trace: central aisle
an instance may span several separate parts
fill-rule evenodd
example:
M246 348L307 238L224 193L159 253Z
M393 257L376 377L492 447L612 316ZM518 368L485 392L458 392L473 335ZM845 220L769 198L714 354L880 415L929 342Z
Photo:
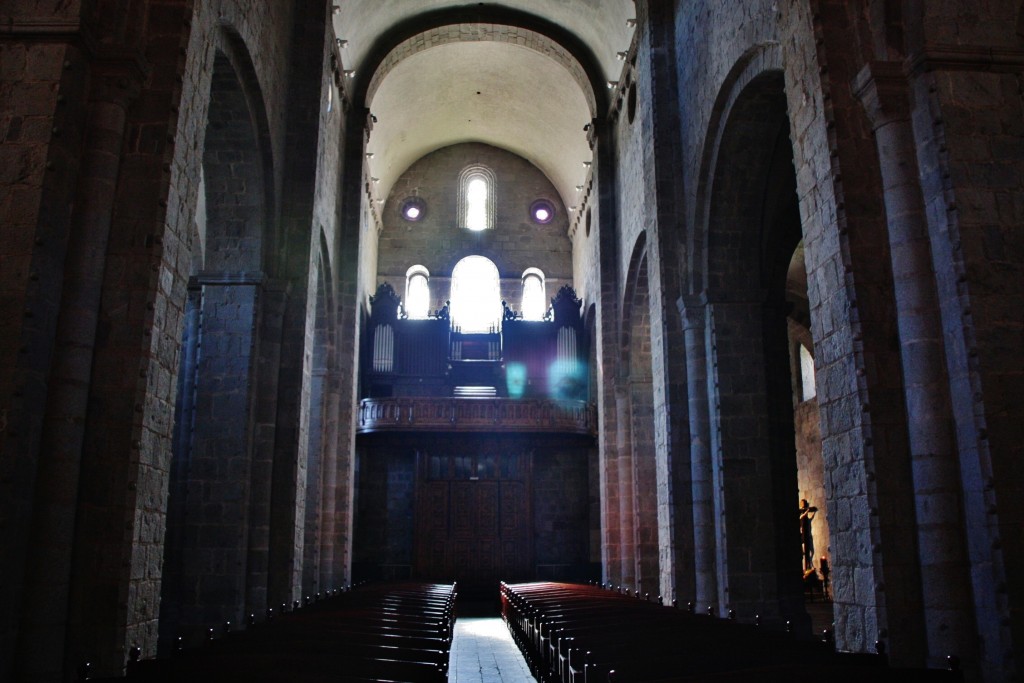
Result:
M507 628L501 618L489 618L459 617L456 622L450 658L449 675L450 683L536 683L523 657L515 645Z

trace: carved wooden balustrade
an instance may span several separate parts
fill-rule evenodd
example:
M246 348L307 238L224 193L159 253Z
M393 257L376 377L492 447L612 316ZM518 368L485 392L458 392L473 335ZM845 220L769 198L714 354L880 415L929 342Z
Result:
M596 435L597 423L596 407L589 402L573 400L484 398L395 397L391 398L370 398L361 400L357 428L360 433L413 431L540 432L587 435Z

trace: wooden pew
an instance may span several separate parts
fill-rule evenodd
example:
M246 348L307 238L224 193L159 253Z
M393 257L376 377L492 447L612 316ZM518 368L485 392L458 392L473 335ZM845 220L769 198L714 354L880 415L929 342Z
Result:
M130 662L128 669L128 680L154 683L177 681L287 681L358 683L442 683L446 682L455 614L455 585L401 583L368 585L318 601L307 600L307 605L241 631L231 632L200 647L186 649L169 658Z
M960 672L929 669L902 670L889 667L884 656L872 654L838 653L830 643L798 639L784 630L697 614L597 586L539 582L501 585L502 615L537 679L549 683L668 683L696 681L790 680L809 677L831 681L878 680L963 681Z

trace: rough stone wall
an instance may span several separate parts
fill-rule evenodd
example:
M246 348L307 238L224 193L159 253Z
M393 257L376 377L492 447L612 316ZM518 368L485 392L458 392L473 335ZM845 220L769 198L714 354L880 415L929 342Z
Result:
M979 637L979 667L994 681L1021 667L1024 629L1018 610L1024 587L1020 579L1024 553L1018 530L1024 517L1019 470L1022 427L1020 350L1024 345L1021 323L1024 300L1021 272L1024 256L1020 236L1023 168L1019 151L1022 137L1021 36L1013 31L1015 15L1020 20L1019 2L994 3L983 12L969 4L951 2L928 5L908 43L922 69L909 74L913 127L938 296L946 364L959 457L959 476L973 595L973 613Z
M589 572L589 530L588 463L586 449L563 448L537 452L534 456L532 485L534 526L534 557L538 579L552 578L558 580L588 580L592 578Z
M514 309L519 309L522 291L520 277L527 267L538 267L545 275L547 298L552 298L562 284L572 284L571 247L567 234L569 216L555 189L540 170L510 152L478 143L467 143L435 151L415 163L398 178L382 211L383 226L378 243L378 281L388 281L403 296L406 270L413 265L424 265L430 273L431 311L441 307L449 296L451 272L455 264L467 255L483 255L494 262L502 279L502 295ZM459 173L471 163L486 166L495 173L495 215L493 228L477 232L458 227ZM555 217L547 224L535 224L528 215L531 204L538 199L546 199L555 206ZM425 213L418 222L405 221L400 214L403 201L413 196L420 197L426 204Z
M357 581L369 578L407 578L413 564L413 542L415 526L414 511L416 472L416 455L414 449L381 450L361 445L358 483L359 495L355 533L356 541L353 548L353 578Z
M826 7L793 2L781 6L780 26L804 240L821 421L822 451L825 462L833 565L837 642L852 650L867 650L883 632L888 638L894 661L921 662L922 630L916 548L905 417L902 410L899 357L891 343L896 333L891 274L879 252L886 244L876 158L868 125L849 88L855 66L849 21L840 8L827 16L817 13Z
M315 246L320 255L310 273L322 289L327 327L326 369L322 443L323 473L323 506L321 514L321 551L320 585L331 589L342 585L347 577L346 539L351 537L351 521L348 511L354 484L350 476L355 455L353 449L338 441L341 425L352 422L355 407L342 399L340 378L343 372L339 355L340 341L346 330L340 327L339 264L342 161L341 141L345 139L347 117L344 110L349 106L345 94L338 86L341 80L340 60L334 56L335 36L328 29L323 40L323 61L332 67L323 71L321 78L316 170L315 174L312 224Z
M682 139L687 225L696 225L695 218L700 210L698 187L705 179L702 169L706 152L715 142L707 137L715 131L714 121L722 112L724 87L740 66L766 48L778 42L773 5L769 0L757 0L739 5L728 5L712 2L683 3L675 13L677 44L684 47L677 62L681 116L683 121ZM684 256L692 268L699 272L701 253L691 248Z
M171 429L187 276L193 261L193 222L215 44L228 52L247 52L253 66L240 76L263 94L252 99L261 110L264 158L280 160L285 145L286 73L289 62L291 9L289 5L240 2L199 3L195 9L185 2L135 3L130 12L116 3L93 3L87 9L102 50L127 57L121 80L113 79L111 85L129 91L122 132L110 127L109 107L104 144L114 150L100 179L112 168L119 179L111 191L113 211L95 203L97 181L90 180L89 202L74 203L51 196L52 207L82 206L86 239L97 245L67 266L92 269L79 276L87 294L71 291L86 317L69 308L65 318L77 322L85 347L95 343L91 373L85 365L85 399L94 409L75 411L84 433L61 464L60 485L43 491L43 499L63 495L61 487L80 490L77 507L62 524L67 537L51 542L75 547L75 565L49 563L72 578L69 615L54 607L42 617L59 634L69 622L68 662L92 659L101 673L121 670L129 645L140 644L147 655L154 651L160 587ZM8 76L21 64L40 76L82 77L71 55L57 55L52 44L46 47L58 68L48 72L42 55L21 59L16 44L4 62ZM266 185L251 190L263 193L266 204L274 207L285 165L269 165ZM54 107L63 100L82 113L85 94L70 84L61 91L48 89ZM59 292L63 255L53 250L50 263L55 273L36 272ZM44 128L67 143L75 140L79 123L49 124ZM146 68L132 98L132 48L146 46L139 54ZM61 638L31 640L52 643L58 654L33 659L46 667L61 667ZM71 15L56 18L72 38L76 29L73 14L81 10L72 2L61 7ZM43 223L41 215L32 217L17 233L29 239ZM99 105L104 81L96 71L91 98ZM53 415L72 406L75 394L61 388L57 394L66 397ZM34 128L13 129L5 116L5 142ZM65 231L70 219L53 215L46 225ZM62 174L61 191L74 192L76 181ZM9 462L34 461L33 447ZM97 281L97 298L89 305L90 279ZM27 194L18 211L35 204ZM48 314L40 309L37 320L45 323ZM41 103L38 98L15 98L19 101ZM5 276L23 271L4 267ZM12 635L5 629L5 647ZM18 239L4 242L16 248ZM38 87L28 78L25 87ZM45 355L47 344L36 347Z
M11 608L3 611L0 634L0 679L13 672L20 611L27 592L24 585L31 548L31 527L23 522L32 518L42 427L61 287L79 164L76 158L85 133L87 67L83 54L62 39L46 42L15 39L0 41L0 219L0 319L5 327L0 337L0 476L0 517L6 529L0 541L0 572L6 577L0 590L0 601ZM51 18L68 21L73 32L76 22L74 8L68 7L65 15ZM40 15L19 16L17 21L51 19L40 9ZM70 530L64 529L59 542L71 544ZM54 589L66 593L66 566L64 579ZM109 183L109 173L99 174ZM26 659L40 655L34 650Z

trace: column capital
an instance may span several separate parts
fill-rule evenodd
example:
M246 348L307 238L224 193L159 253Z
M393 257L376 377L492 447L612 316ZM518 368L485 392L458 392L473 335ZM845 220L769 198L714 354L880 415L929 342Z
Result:
M908 90L908 81L902 62L880 61L871 61L864 66L853 80L852 89L864 107L874 130L896 121L909 120L911 108Z
M140 93L147 77L149 68L144 56L139 50L129 47L121 48L102 45L96 47L90 58L92 74L89 98L92 102L110 102L126 108Z
M706 293L702 292L697 294L692 294L680 296L677 300L676 304L683 326L684 330L699 328L703 328L705 324L707 300Z

